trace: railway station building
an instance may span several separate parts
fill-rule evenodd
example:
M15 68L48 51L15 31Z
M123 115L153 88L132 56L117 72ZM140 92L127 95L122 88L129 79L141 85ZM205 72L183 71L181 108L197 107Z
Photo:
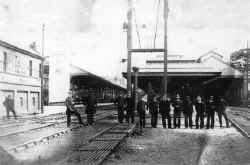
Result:
M14 100L14 105L17 115L24 114L35 113L39 113L41 109L40 99L41 97L41 83L40 70L42 61L42 57L36 52L32 50L28 49L24 49L20 47L14 45L0 40L0 117L6 116L6 112L5 107L3 103L5 99L10 94Z
M60 63L51 61L50 62L49 85L49 104L63 103L68 95L68 91L74 89L82 94L86 94L89 89L93 90L96 96L99 103L104 102L109 102L113 101L117 94L121 92L125 92L126 90L124 86L118 83L104 78L96 74L90 72L80 67L70 63L65 62L65 60Z
M210 95L219 95L224 97L232 104L243 104L246 102L247 86L246 82L244 78L244 74L238 70L230 66L223 58L223 56L214 51L210 51L197 58L190 59L185 57L181 55L168 55L168 93L172 94L176 93L180 93L182 95L187 94L195 97L195 95L200 94L207 98ZM148 85L151 84L153 88L157 93L161 94L161 90L163 81L163 55L159 55L147 60L143 67L139 67L138 80L138 87L146 91L148 90ZM126 79L126 72L123 72L123 75ZM132 79L133 82L133 76Z

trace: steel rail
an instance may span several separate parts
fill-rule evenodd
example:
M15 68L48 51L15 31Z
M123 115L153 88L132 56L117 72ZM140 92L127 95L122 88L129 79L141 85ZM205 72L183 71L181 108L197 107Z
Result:
M49 135L42 137L40 137L36 139L27 141L27 142L17 145L13 147L10 147L6 150L8 151L12 151L17 152L22 151L26 149L30 148L45 141L47 141L59 136L67 133L75 129L83 127L84 126L78 125L73 127L57 131ZM106 118L113 115L112 113L105 113L105 116L103 112L96 117L100 117L99 118L95 120L98 121Z

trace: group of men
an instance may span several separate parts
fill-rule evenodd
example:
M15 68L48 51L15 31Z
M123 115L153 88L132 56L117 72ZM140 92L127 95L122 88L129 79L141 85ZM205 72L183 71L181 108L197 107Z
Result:
M206 127L207 129L214 128L214 123L215 113L219 114L218 115L220 127L222 127L222 115L226 122L226 126L229 127L229 123L226 112L226 108L227 104L223 97L218 97L210 96L205 100L203 100L201 95L198 95L194 100L189 96L185 96L181 98L179 94L176 94L174 98L171 98L164 95L160 97L156 95L148 95L146 100L142 97L138 97L138 102L136 107L140 122L141 127L145 127L146 119L146 109L148 109L151 116L151 125L153 128L157 128L158 116L159 112L162 118L162 122L163 128L166 128L168 124L168 128L181 128L181 116L184 115L184 124L185 128L193 128L193 115L196 111L195 118L195 126L197 129ZM121 124L125 117L128 124L130 117L132 123L134 122L135 110L135 97L131 97L130 95L119 95L116 100L118 111L118 120ZM173 108L173 117L170 113ZM206 126L204 121L206 117Z
M125 95L121 94L116 98L114 103L117 105L118 115L118 121L119 123L123 123L124 119L126 119L126 122L129 123L129 122L134 123L135 119L134 118L135 114L134 107L134 100L131 96L130 94Z
M192 128L193 126L193 117L194 111L196 112L195 119L195 126L198 130L198 128L203 128L206 126L207 129L211 128L213 129L214 128L214 124L215 112L217 112L219 120L220 127L222 127L222 116L224 117L226 122L226 126L229 127L229 123L226 112L226 108L227 104L225 100L221 97L216 98L213 96L209 96L209 97L205 102L199 94L193 101L190 96L186 96L182 99L178 93L175 98L171 100L170 98L166 98L166 96L161 97L160 101L159 102L159 111L162 116L162 119L163 127L166 128L166 118L168 121L168 128L172 128L170 113L171 105L173 108L173 124L174 128L180 128L181 126L181 116L183 113L184 119L184 124L185 128ZM204 120L206 116L206 125L204 124ZM156 101L154 104L158 104ZM156 110L153 111L157 111L157 108Z
M68 128L71 124L71 116L74 115L76 116L80 125L85 125L83 126L89 125L93 125L94 121L94 114L96 113L97 101L93 92L94 91L91 91L89 92L87 97L83 100L83 102L86 108L85 107L85 112L87 116L87 122L86 124L84 123L83 122L80 114L75 106L76 105L74 99L74 95L72 91L70 91L69 94L69 96L67 97L65 102L66 106L67 125Z

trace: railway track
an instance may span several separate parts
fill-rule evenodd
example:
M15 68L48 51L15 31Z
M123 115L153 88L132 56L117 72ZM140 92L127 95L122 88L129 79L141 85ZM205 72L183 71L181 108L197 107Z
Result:
M230 110L228 116L230 121L236 129L238 129L245 137L250 138L250 110L247 108L230 107Z
M89 164L94 165L98 165L102 163L107 157L110 153L112 153L115 149L126 137L132 133L135 128L136 125L132 124L117 124L115 125L110 127L97 134L89 139L87 143L83 144L77 148L74 153L71 154L64 159L54 164L61 165L76 165L80 164L89 165Z
M0 141L10 141L10 143L5 143L1 144L7 151L14 152L19 152L30 148L35 146L36 145L50 140L54 138L65 134L70 132L75 129L82 127L81 125L73 125L72 127L68 128L66 127L66 123L65 125L59 125L53 128L50 128L41 132L41 130L38 130L27 133L17 136L12 137L12 138L8 136L4 139L0 139ZM106 118L114 114L110 113L102 113L96 116L96 121L98 121ZM39 131L39 135L38 133L37 131ZM42 137L41 135L42 133Z
M12 126L1 130L1 133L0 138L8 136L21 134L26 132L40 130L48 127L57 126L61 124L65 124L67 122L66 117L65 115L64 117L49 119L46 120L40 119L42 121L34 122L28 122L28 123L24 125L20 125L19 127L12 127ZM101 112L96 114L97 116L101 114L103 114L106 112ZM84 119L86 119L86 115L85 115L81 117ZM76 121L75 117L73 121Z
M45 142L51 139L69 132L75 129L82 127L82 126L73 124L77 122L76 118L75 117L72 121L72 127L68 128L67 129L66 122L66 118L65 114L54 114L46 116L32 118L28 123L29 127L24 127L23 129L19 129L25 124L23 123L15 123L11 125L11 124L7 123L7 126L3 127L0 127L0 131L1 129L7 131L1 131L0 140L0 145L8 151L13 152L18 152L27 149L36 145L40 143ZM96 121L101 120L113 115L113 112L100 112L96 114L95 119ZM86 115L85 115L81 117L86 120ZM10 131L10 129L11 127L13 131ZM9 130L9 131L8 133L7 130Z
M55 114L51 114L46 116L35 116L21 119L19 122L7 121L7 123L0 125L0 129L1 135L0 133L0 138L9 135L13 135L26 132L26 131L39 129L64 123L66 123L66 117L65 113L59 113ZM103 106L99 107L98 107L97 111L101 109L102 108L102 110L108 110L113 109L115 108L111 106L105 107L106 106ZM81 116L84 117L85 115L85 114Z

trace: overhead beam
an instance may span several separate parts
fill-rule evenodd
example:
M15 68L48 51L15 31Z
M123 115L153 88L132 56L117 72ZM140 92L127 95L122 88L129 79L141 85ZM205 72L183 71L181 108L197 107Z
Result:
M129 51L132 53L140 53L155 52L164 52L164 49L162 48L148 48L146 49L130 49Z

